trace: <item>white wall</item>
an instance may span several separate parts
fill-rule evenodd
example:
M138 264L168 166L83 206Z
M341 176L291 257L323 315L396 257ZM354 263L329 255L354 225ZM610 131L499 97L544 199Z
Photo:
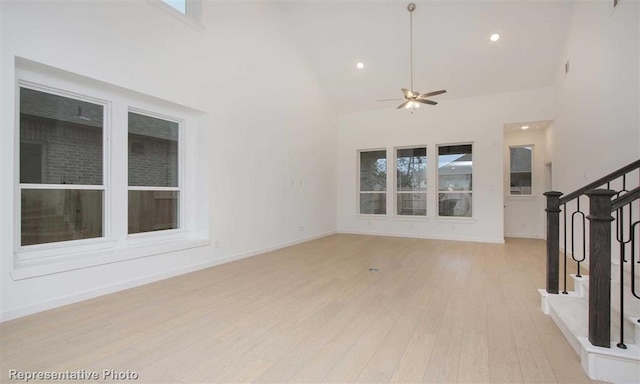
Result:
M541 194L545 193L545 161L547 157L546 150L546 129L537 129L531 128L525 131L521 130L504 132L504 187L503 191L505 198L505 237L544 238L545 222L544 210L546 202L545 197ZM510 176L509 169L510 157L509 146L533 145L532 196L510 196Z
M197 248L16 281L9 276L13 266L13 206L16 201L12 187L0 189L0 314L7 319L133 285L335 231L335 126L332 112L309 65L296 49L290 32L273 5L256 2L203 2L203 29L195 28L163 9L143 0L126 2L0 1L1 109L0 176L7 186L14 180L15 100L15 58L20 57L180 104L209 114L202 147L208 154L211 163L203 177L209 179L210 233L211 245ZM221 248L212 247L217 239Z
M640 34L638 1L624 0L611 15L611 1L577 1L568 31L565 50L558 67L557 98L558 102L553 134L554 189L567 193L638 159L640 154L640 141L639 96L640 83L639 38ZM565 76L564 67L566 61L570 61L570 72Z
M412 114L405 110L396 110L392 104L386 109L340 116L337 121L338 136L338 230L343 232L362 233L489 242L503 242L503 125L508 122L546 120L553 119L554 92L552 87L466 99L444 100L437 106L424 106ZM375 217L357 215L357 186L356 154L359 149L377 148L387 148L389 160L394 146L427 145L428 167L428 184L427 219L413 220L389 216ZM436 144L473 142L473 219L435 218L436 206L435 184ZM387 214L393 213L393 193L387 193Z

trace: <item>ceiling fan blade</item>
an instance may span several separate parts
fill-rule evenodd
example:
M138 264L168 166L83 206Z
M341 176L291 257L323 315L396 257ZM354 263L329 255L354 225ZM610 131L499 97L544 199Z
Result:
M413 93L407 89L405 88L403 88L401 89L406 99L413 97Z
M440 91L435 91L423 94L421 94L417 97L421 98L424 98L441 94L448 92L445 90L438 90Z
M422 99L416 99L415 101L425 104L436 105L439 103L430 100Z
M381 102L394 101L401 101L405 99L383 99L381 100L377 100L377 102Z
M409 102L409 100L408 100L404 102L397 107L397 109L401 109L405 107Z

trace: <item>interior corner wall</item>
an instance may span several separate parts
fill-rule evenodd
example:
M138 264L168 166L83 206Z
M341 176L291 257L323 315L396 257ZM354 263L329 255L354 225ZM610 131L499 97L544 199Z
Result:
M552 132L554 145L553 158L553 179L554 189L566 193L574 190L640 158L640 121L639 117L640 63L639 58L640 14L638 1L624 0L613 13L610 1L576 1L568 30L564 52L560 63L557 84L557 104L556 118ZM565 65L568 61L570 71L565 74Z
M5 320L150 281L331 233L336 230L335 163L336 143L334 115L312 69L296 48L286 22L273 4L261 2L203 2L201 29L186 23L173 11L144 0L93 2L0 1L0 82L0 134L0 176L5 183L0 196L0 316ZM210 245L196 248L15 281L11 276L15 248L13 206L17 201L11 184L16 179L15 62L18 57L206 112L206 134L198 145L209 154L208 172L201 175L209 184Z
M339 116L337 120L338 134L338 231L348 233L362 233L383 235L500 243L504 241L503 218L503 125L512 122L548 120L553 119L554 93L553 86L529 90L463 99L444 99L436 106L424 106L412 114L405 110L396 110L393 105L383 109ZM427 218L419 219L393 216L393 191L387 191L387 215L359 215L357 204L357 150L386 147L390 166L393 167L393 147L427 144ZM436 218L436 178L434 170L437 144L473 143L473 219Z

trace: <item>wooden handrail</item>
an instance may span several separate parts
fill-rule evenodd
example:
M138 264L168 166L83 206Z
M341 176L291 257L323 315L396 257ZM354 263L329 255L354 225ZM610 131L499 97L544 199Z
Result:
M636 188L612 200L611 212L613 212L640 198L640 187L636 187Z
M575 191L564 196L560 200L560 205L567 203L576 198L582 195L586 192L590 190L595 189L603 185L608 182L610 182L621 176L634 170L640 168L640 159L607 175L583 187L578 189Z

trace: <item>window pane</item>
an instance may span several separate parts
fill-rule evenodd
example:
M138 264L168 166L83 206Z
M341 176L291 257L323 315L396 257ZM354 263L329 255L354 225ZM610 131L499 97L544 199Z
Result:
M472 217L472 193L439 193L439 210L438 212L439 216Z
M386 172L387 166L386 153L385 149L380 151L376 151L360 152L360 191L386 191Z
M103 190L72 190L22 189L21 194L21 246L37 244L102 237L103 233Z
M386 193L360 193L360 214L386 214Z
M178 147L179 127L178 123L129 112L128 118L128 142L129 146L128 165L128 174L129 186L174 187L178 187Z
M103 106L78 100L24 88L20 88L20 183L95 185L103 185Z
M183 14L186 14L186 4L187 0L162 0L162 1Z
M397 149L397 189L400 191L426 191L426 171L427 167L426 154L426 148L412 148L408 149Z
M532 195L532 146L525 146L523 147L514 147L510 148L510 193L513 195Z
M397 214L401 215L426 216L426 193L419 194L407 193L397 193Z
M129 234L178 228L178 202L179 192L175 191L146 191L130 190L128 194L128 232Z
M473 166L471 145L458 145L456 146L447 146L439 147L438 168L438 187L440 191L472 191L472 166Z

